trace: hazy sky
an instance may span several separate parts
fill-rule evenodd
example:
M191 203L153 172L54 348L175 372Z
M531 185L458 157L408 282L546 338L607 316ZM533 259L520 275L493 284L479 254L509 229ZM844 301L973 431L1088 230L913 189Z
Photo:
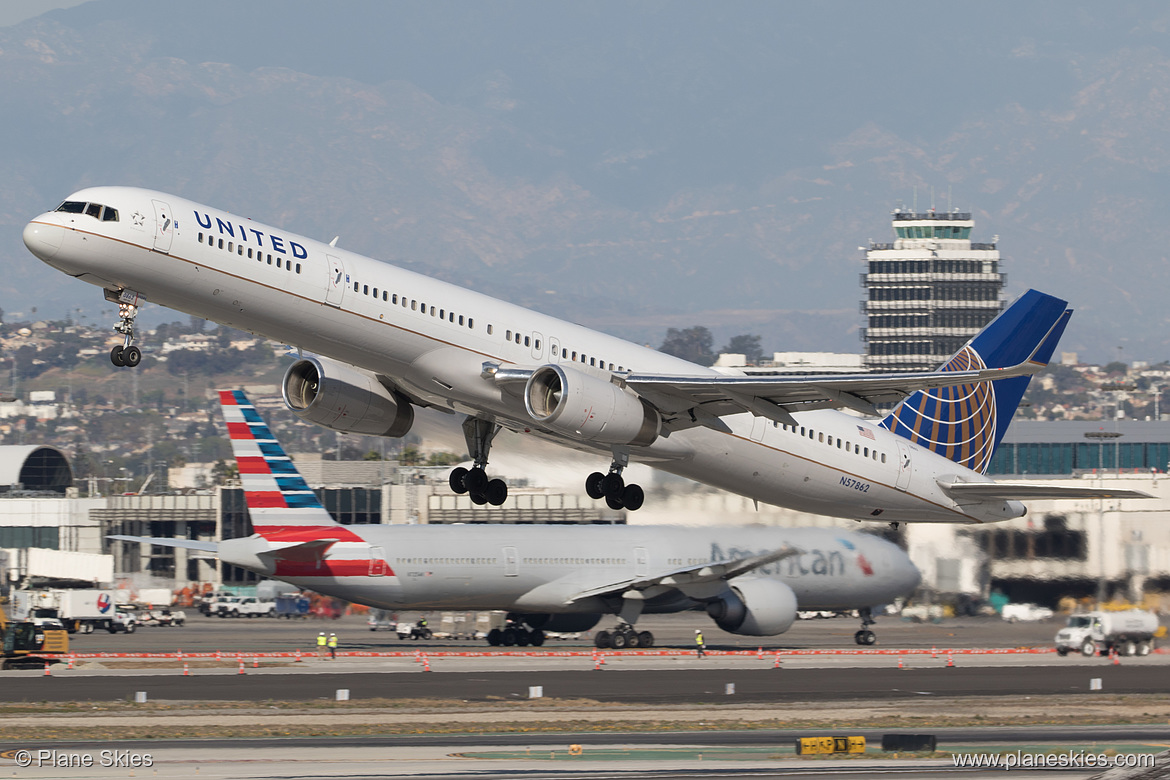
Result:
M0 27L9 26L39 15L51 10L76 6L91 0L6 0L0 4Z

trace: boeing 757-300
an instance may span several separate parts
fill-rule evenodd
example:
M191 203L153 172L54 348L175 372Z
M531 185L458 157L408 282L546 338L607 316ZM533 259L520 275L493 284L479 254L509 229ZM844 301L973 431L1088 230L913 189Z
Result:
M637 510L645 500L641 486L626 483L622 471L633 460L754 499L803 511L860 520L981 523L1024 516L1023 498L1146 498L1144 492L1088 487L998 484L985 474L1032 375L1047 364L1070 317L1065 301L1033 290L1023 294L937 372L784 377L718 371L336 247L165 193L129 187L98 187L75 192L54 210L37 216L24 228L23 241L34 255L65 274L103 288L106 298L119 304L122 342L110 352L114 365L132 367L142 361L134 321L141 303L149 301L291 345L301 354L283 376L286 405L305 420L342 432L399 438L410 430L418 406L460 415L473 468L456 467L450 474L450 487L481 505L504 503L508 485L486 474L492 441L503 428L610 457L609 471L587 475L585 491L615 509ZM895 405L884 418L876 407Z
M633 628L640 615L704 609L721 629L738 635L769 636L786 632L800 610L859 610L863 623L854 640L859 644L874 644L870 608L910 594L919 584L920 574L901 548L869 534L822 529L569 525L340 525L328 514L242 391L219 391L254 534L248 537L217 542L118 535L112 539L214 552L225 563L349 601L390 610L507 610L509 627L488 636L496 644L542 644L545 631L585 631L595 626L605 613L618 616L617 627L595 634L598 647L652 646L653 634Z

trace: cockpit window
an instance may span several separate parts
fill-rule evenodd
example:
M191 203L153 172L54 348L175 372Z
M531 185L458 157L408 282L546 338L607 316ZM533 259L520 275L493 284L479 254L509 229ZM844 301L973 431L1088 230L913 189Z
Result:
M103 221L118 221L118 214L117 210L110 207L106 207L96 203L90 203L71 201L65 201L55 210L59 212L78 214L83 213L96 219Z

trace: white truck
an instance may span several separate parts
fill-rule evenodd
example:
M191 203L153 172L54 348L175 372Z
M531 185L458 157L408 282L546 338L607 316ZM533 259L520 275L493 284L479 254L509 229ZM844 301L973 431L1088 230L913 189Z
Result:
M69 633L91 633L95 628L111 630L116 613L113 591L97 589L48 589L15 591L12 596L14 617L21 620L58 619Z
M1154 649L1154 638L1159 629L1158 618L1154 613L1138 610L1115 612L1097 611L1070 615L1066 626L1057 633L1055 643L1058 654L1065 657L1069 652L1080 652L1083 656L1106 655L1116 652L1122 656L1147 655Z
M276 617L276 606L275 601L262 600L254 596L236 597L218 602L213 613L221 617Z

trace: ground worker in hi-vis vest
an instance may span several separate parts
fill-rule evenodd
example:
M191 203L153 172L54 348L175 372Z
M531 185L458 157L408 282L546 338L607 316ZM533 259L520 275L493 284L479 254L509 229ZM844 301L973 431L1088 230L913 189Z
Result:
M695 639L697 654L699 658L705 657L705 647L704 640L701 629L695 629Z
M335 633L330 633L328 640L328 647L331 659L336 659L336 651L338 643L338 639Z
M327 645L327 638L325 632L320 632L316 640L318 657L324 657Z

